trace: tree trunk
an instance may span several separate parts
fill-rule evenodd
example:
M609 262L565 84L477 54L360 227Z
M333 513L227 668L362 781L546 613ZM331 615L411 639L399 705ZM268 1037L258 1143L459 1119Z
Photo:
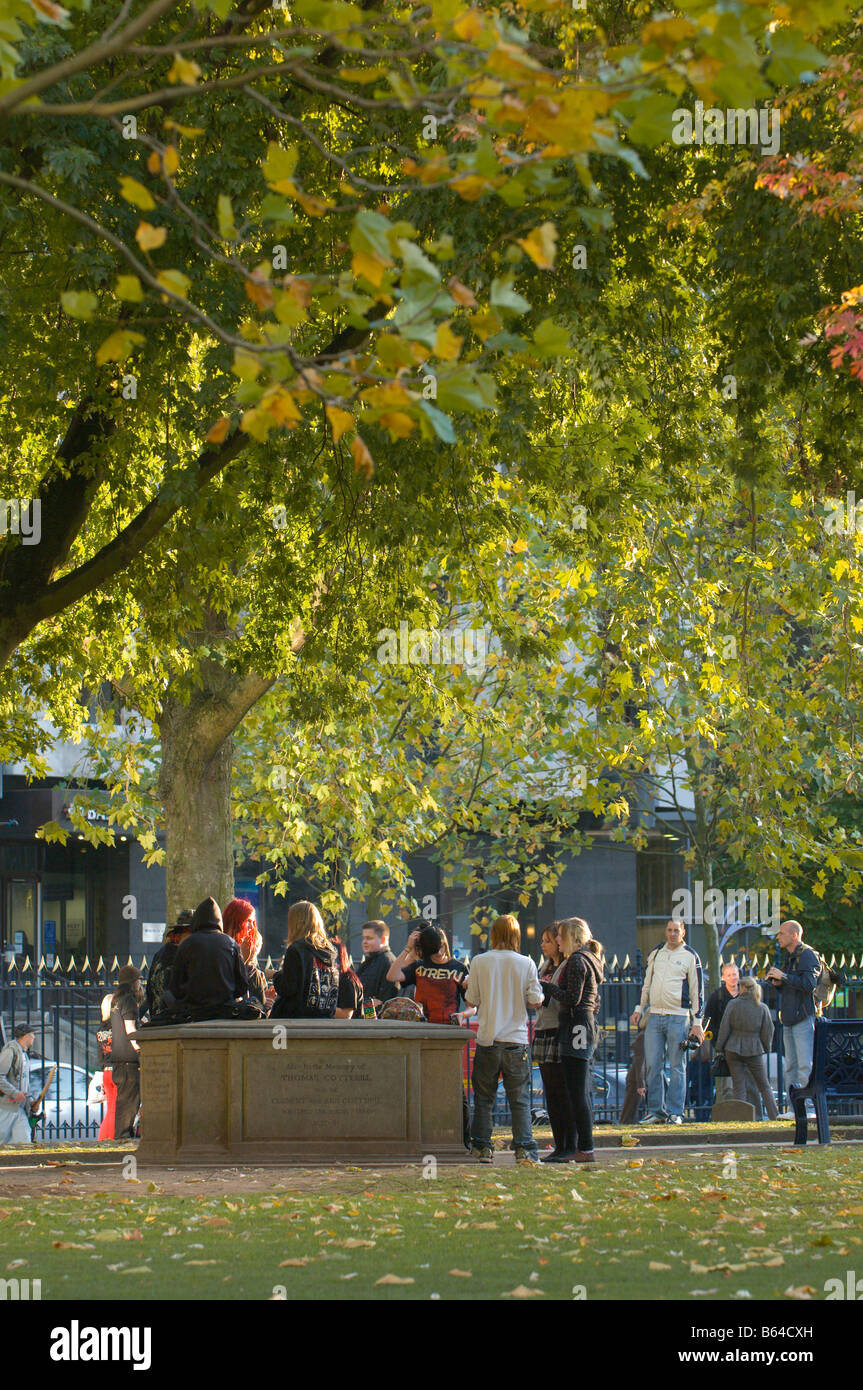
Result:
M713 881L713 866L710 860L699 859L699 871L704 887L704 926L706 949L706 963L711 991L718 986L720 979L719 948L719 934L716 919L716 911L712 898L708 897Z
M204 897L213 896L222 908L234 895L233 837L231 807L231 781L234 732L249 709L274 683L251 673L240 677L210 660L202 668L206 683L185 700L169 690L164 698L160 720L161 758L159 786L166 822L167 921L175 921L177 912L186 907L194 908Z

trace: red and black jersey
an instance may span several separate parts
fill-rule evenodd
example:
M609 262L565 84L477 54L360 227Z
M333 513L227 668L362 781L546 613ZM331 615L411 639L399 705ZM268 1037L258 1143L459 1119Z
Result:
M404 970L404 987L415 986L415 999L423 1008L428 1022L449 1024L451 1014L458 1012L463 1000L469 974L467 966L455 958L439 964L430 961L410 964Z

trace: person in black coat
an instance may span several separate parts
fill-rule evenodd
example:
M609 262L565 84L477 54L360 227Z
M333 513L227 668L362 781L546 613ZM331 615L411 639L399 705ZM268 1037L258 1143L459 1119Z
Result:
M389 929L383 921L373 920L365 923L362 930L363 961L355 967L355 972L362 985L365 999L370 1000L376 1008L398 995L400 986L387 980L387 973L396 960L389 946Z
M178 949L171 976L171 991L180 1007L185 1009L191 1021L200 1021L228 1016L239 1001L249 999L250 983L237 943L223 933L221 912L214 899L210 896L197 907L193 916L191 933Z
M170 988L173 966L180 944L190 935L193 913L192 909L184 909L178 915L177 923L166 931L164 942L150 963L146 988L146 1010L149 1023L154 1026L173 1023L176 1001Z

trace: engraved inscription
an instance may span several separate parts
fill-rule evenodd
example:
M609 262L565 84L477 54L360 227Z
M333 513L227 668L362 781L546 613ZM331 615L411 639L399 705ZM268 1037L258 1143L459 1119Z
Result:
M279 1052L246 1055L244 1059L244 1138L249 1139L402 1139L407 1137L406 1073L404 1056L356 1054L331 1058Z

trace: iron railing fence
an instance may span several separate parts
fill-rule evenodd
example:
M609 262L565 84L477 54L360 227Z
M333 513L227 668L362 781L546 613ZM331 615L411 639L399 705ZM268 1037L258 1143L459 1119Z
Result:
M47 1081L48 1064L57 1063L60 1071L45 1100L43 1123L36 1129L36 1138L49 1142L68 1142L97 1135L103 1107L87 1105L88 1081L101 1066L96 1039L103 999L115 989L120 965L135 961L120 962L116 956L108 963L101 957L93 964L87 959L34 966L29 959L3 967L0 977L0 1032L8 1039L17 1023L32 1023L36 1039L31 1055L34 1082L41 1073ZM600 1040L593 1066L594 1121L599 1124L617 1122L622 1105L634 1031L628 1022L640 996L645 971L640 951L632 958L610 960L601 989ZM845 980L825 1016L837 1018L863 1017L863 958L842 955L829 958L828 965L843 972ZM686 1113L693 1118L708 1118L714 1094L709 1062L690 1059ZM786 1103L780 1024L768 1066L780 1108ZM775 957L736 955L726 958L738 964L742 974L753 974L762 979ZM508 1125L511 1115L501 1086L494 1110L495 1124ZM848 1116L863 1114L863 1104L848 1101L829 1106L831 1113ZM533 1068L533 1111L542 1112L544 1099L538 1068ZM775 1013L775 990L764 981L764 999ZM146 981L147 963L143 958L137 965ZM466 1083L470 1097L469 1068L466 1064ZM278 964L268 958L265 968Z

